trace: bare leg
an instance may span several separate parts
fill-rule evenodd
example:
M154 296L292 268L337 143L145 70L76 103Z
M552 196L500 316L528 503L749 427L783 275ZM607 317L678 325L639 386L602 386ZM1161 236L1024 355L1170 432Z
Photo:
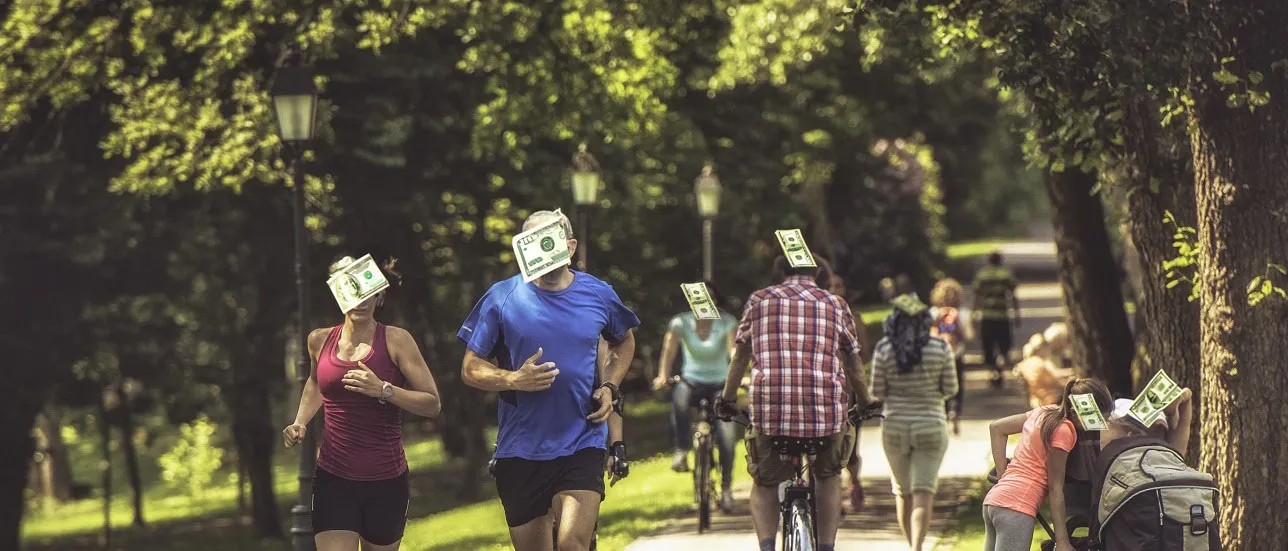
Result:
M362 551L398 551L401 540L395 541L394 543L386 545L378 545L362 540Z
M906 543L912 546L911 522L912 506L913 506L911 493L907 495L896 495L896 508L898 520L901 531L905 538Z
M933 493L922 491L914 491L913 496L913 502L910 520L911 534L911 545L913 551L922 551L930 522L933 509L934 497Z
M556 495L553 501L553 506L559 518L558 551L588 551L598 517L601 497L597 492L583 490L564 491ZM549 536L546 541L550 542Z
M511 540L515 551L552 551L553 546L552 521L551 515L545 515L518 527L510 527Z
M817 525L820 544L826 545L835 543L841 517L841 491L842 481L839 475L827 478L816 478Z
M324 532L319 533L314 536L317 551L358 551L359 547L359 536L356 532L341 530L329 530Z
M766 486L755 484L750 495L752 518L758 540L772 539L776 537L780 518L777 486Z

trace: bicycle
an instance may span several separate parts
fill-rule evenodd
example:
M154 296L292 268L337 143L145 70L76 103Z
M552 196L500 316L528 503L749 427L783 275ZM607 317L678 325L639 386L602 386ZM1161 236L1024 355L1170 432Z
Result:
M698 406L703 415L694 429L693 446L695 454L695 467L693 471L694 497L698 507L698 533L701 534L710 528L711 514L711 503L715 495L715 478L712 473L716 469L714 445L712 438L712 432L719 421L714 402L706 396L701 396ZM670 379L671 385L682 384L695 391L699 390L695 385L677 375ZM730 473L721 473L724 477Z
M779 499L781 515L782 551L814 551L817 547L815 480L811 464L826 442L826 438L804 438L775 436L770 439L773 448L781 458L790 460L795 474L779 491ZM862 408L853 405L846 414L857 431L864 420L884 417L880 412L883 406L882 402L873 402ZM747 411L739 411L741 416L747 417ZM749 420L745 423L736 419L741 424L750 425Z

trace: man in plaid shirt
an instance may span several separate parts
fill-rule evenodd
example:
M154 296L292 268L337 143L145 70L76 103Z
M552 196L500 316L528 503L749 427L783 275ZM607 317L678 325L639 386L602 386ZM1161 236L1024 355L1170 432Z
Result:
M791 464L779 458L771 444L771 435L823 439L825 444L812 464L815 477L819 551L832 551L841 515L841 473L855 444L854 428L848 422L846 412L851 393L865 403L871 399L860 370L859 348L854 317L844 300L816 286L817 267L791 267L783 255L775 259L774 270L783 282L757 291L748 299L736 337L736 346L721 402L732 405L749 360L753 361L750 395L752 428L747 435L747 468L755 483L751 496L752 517L762 550L773 551L779 518L777 486L794 475Z

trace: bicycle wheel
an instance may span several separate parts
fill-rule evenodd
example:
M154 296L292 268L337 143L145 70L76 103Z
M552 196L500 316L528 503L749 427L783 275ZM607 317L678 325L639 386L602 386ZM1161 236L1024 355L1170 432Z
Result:
M813 530L813 521L808 502L803 499L796 499L791 504L783 537L783 551L816 551Z
M711 460L712 454L710 440L704 438L696 451L695 482L699 494L698 529L699 535L708 529L710 525L712 494L711 474L712 468Z

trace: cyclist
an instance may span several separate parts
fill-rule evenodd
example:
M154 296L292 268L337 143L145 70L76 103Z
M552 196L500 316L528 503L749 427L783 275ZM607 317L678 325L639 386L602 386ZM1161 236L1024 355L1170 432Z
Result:
M779 516L777 486L794 475L791 464L782 460L773 449L770 436L825 438L825 443L812 464L816 482L818 551L833 551L841 514L841 471L853 451L854 433L846 415L850 393L865 406L870 396L860 372L859 348L853 315L842 299L816 286L817 267L791 267L784 256L777 257L773 269L782 282L757 291L749 297L735 338L736 346L720 402L722 411L727 415L749 361L753 361L750 414L752 427L747 436L747 468L754 482L751 497L752 518L762 551L773 551Z
M682 376L686 384L675 385L672 394L671 425L674 437L675 451L672 469L678 472L687 471L689 450L692 446L691 413L703 397L713 404L723 388L729 366L730 352L733 347L737 319L721 308L723 297L713 282L705 281L709 293L720 314L719 320L698 320L690 311L671 317L663 343L659 371L652 384L654 389L661 389L670 383L673 364L677 354L677 346L683 352L684 368ZM719 453L721 480L720 508L727 513L733 509L732 491L735 433L732 421L720 421L715 424L715 440Z
M1012 346L1012 324L1018 328L1021 320L1019 302L1015 293L1018 283L1011 271L1002 265L1002 256L1000 252L993 252L988 258L988 263L977 272L973 284L975 299L973 314L979 321L979 334L986 366L994 370L993 386L1000 388L1003 384L1005 366L1009 364L1009 353ZM1000 355L1002 365L998 366L997 359ZM1013 316L1008 313L1009 303Z
M882 444L891 472L891 481L900 528L912 550L921 551L929 524L940 469L949 441L944 402L958 392L958 379L952 350L946 341L931 334L934 323L927 306L908 294L894 299L894 308L883 324L884 337L877 343L874 354L872 388L875 396L884 401L885 419L882 424Z
M282 431L284 443L289 449L303 441L309 423L322 408L324 429L313 484L312 521L318 551L354 551L363 550L397 551L404 533L409 495L409 475L401 434L401 411L437 418L442 406L436 384L413 336L405 329L381 324L374 319L375 310L384 304L387 292L382 291L346 312L342 325L312 330L307 341L313 364L294 421ZM331 274L353 263L354 258L345 256L331 266ZM391 262L384 271L398 281Z
M476 305L457 335L468 347L462 365L462 380L472 387L500 393L494 470L497 487L515 551L550 551L553 526L557 520L559 551L588 551L604 493L607 430L605 424L621 397L617 386L625 376L635 352L634 328L640 323L608 284L586 273L573 271L564 265L526 284L519 274L493 285ZM524 222L525 231L557 219L563 224L570 253L575 253L576 243L568 219L552 211L537 211ZM599 337L608 340L611 359L602 383L595 387Z

